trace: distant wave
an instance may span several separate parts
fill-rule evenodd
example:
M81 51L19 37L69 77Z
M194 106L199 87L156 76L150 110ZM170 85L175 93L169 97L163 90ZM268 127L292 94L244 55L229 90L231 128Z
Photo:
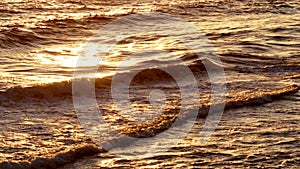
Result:
M278 65L272 66L266 66L262 68L262 71L269 72L291 72L300 73L300 65L283 64L282 64Z
M247 73L255 73L259 72L275 74L277 74L284 73L289 74L287 73L296 75L300 73L300 66L296 64L298 63L295 63L291 64L284 64L272 65L262 66L258 66L254 68L244 67L240 67L236 66L235 69L236 70L240 72Z
M133 9L128 11L112 14L93 14L79 18L59 18L44 20L40 21L36 26L26 29L22 29L23 25L17 25L0 30L0 48L5 49L11 49L15 50L15 48L20 47L33 47L44 44L52 44L69 42L74 40L78 41L80 38L74 39L74 37L88 37L92 35L92 29L94 28L92 24L97 24L95 23L102 25L118 17L128 15L134 13ZM98 26L95 28L99 28L99 25Z
M58 18L45 20L39 23L41 25L49 26L53 27L64 28L72 28L82 26L81 28L85 28L84 26L94 26L90 24L97 23L103 24L108 22L119 17L120 17L132 14L135 14L134 9L130 9L132 10L121 10L118 12L109 12L105 13L105 12L93 14L86 15L78 18L72 17L62 18ZM90 29L90 27L87 28Z
M252 14L273 13L278 14L278 13L282 14L291 13L297 13L299 4L291 2L290 4L288 1L268 1L264 0L262 1L207 1L193 1L191 2L187 1L184 3L173 4L171 5L173 8L168 7L163 7L159 10L170 12L177 12L178 9L174 8L175 7L179 8L181 11L184 10L193 10L195 14L197 14L201 13L204 15L215 15L216 13L220 14L221 13L240 14L245 13L249 14L254 13Z
M109 16L94 14L96 15L92 15L76 19L74 18L63 18L49 19L42 22L42 24L44 24L48 26L54 26L63 28L64 27L71 27L75 25L76 24L84 25L88 25L92 22L107 21L108 21L118 16Z

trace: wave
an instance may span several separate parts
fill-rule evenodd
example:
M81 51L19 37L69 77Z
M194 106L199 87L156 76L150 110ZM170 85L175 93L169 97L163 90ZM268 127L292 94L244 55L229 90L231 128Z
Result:
M38 103L44 99L54 99L53 101L59 102L67 97L70 99L72 98L72 81L63 81L54 83L28 87L20 87L12 88L0 93L0 105L7 103L7 105L15 105L5 101L4 98L9 98L14 101L21 100L21 102L32 101L29 97L37 98ZM44 168L55 168L75 161L83 157L94 155L105 152L103 149L92 144L86 144L84 145L74 146L63 152L56 154L49 158L37 158L27 162L0 162L0 168L22 168L27 169L31 168L35 169ZM260 89L259 92L255 91L241 92L232 91L228 93L225 109L232 109L247 106L256 106L274 101L283 97L283 96L290 95L299 91L300 87L295 85L277 87L272 90L266 90ZM176 118L176 109L170 109L167 114L169 115L167 119L153 121L152 123L146 123L137 127L127 128L121 133L134 137L142 137L140 138L150 137L156 134L167 130L172 124ZM141 77L136 78L138 84L146 82L145 84L149 84L149 82L157 83L161 80L172 80L172 77L157 69L149 69L141 72ZM109 87L111 81L111 77L105 77L96 79L96 87ZM209 112L210 104L200 104L198 116L200 118L206 118ZM122 138L116 138L111 141L114 142L122 141ZM91 80L89 79L80 79L83 80ZM119 116L116 112L114 115ZM121 123L121 120L116 122ZM147 79L144 77L150 77ZM124 119L116 118L122 120Z
M74 147L72 147L65 151L54 155L53 156L52 158L41 158L39 157L30 162L11 162L3 161L5 162L0 162L0 168L11 169L18 169L16 168L23 169L42 169L40 168L49 169L56 168L60 167L69 163L71 163L83 157L91 156L105 151L100 148L95 146L96 145L89 144L85 144L87 145L81 145Z
M24 13L22 11L9 9L0 9L0 15L3 14L19 14Z
M277 65L273 65L259 66L254 68L242 67L237 66L236 65L235 70L243 73L259 73L257 72L263 73L280 74L288 74L292 75L294 74L296 75L300 73L300 67L299 65L291 64L279 64Z
M183 14L182 10L192 10L194 14L199 15L199 13L203 14L202 16L208 15L225 14L241 14L246 13L259 14L272 13L276 14L280 13L284 14L297 13L298 8L296 3L292 3L281 1L268 1L270 0L256 1L251 0L249 1L220 1L202 1L198 2L198 1L191 2L181 3L170 5L163 6L160 10L170 12L180 13Z
M7 162L9 161L0 162L0 168L13 169L18 168L29 169L52 168L56 168L73 162L83 157L91 156L100 153L107 152L100 147L98 147L91 143L87 143L85 144L71 147L65 151L55 154L51 157L45 158L47 157L42 158L38 157L31 161L21 162ZM274 89L270 91L260 92L254 94L250 92L248 94L243 92L239 94L236 93L231 95L231 97L227 98L226 105L225 109L229 109L238 108L245 106L257 106L266 103L268 103L281 98L286 95L290 95L297 92L300 86L292 85ZM152 123L146 123L137 127L133 129L126 128L125 131L119 131L132 137L141 138L149 137L153 136L158 133L162 132L170 127L174 121L174 117L176 114L175 109L171 109L168 115L170 115L169 119L164 119L163 121L157 120ZM198 116L200 118L205 118L208 114L209 109L211 105L206 105L202 104L204 105L200 105L200 110ZM112 139L111 142L117 142L122 141L122 137ZM118 123L120 124L122 119L118 118L119 119ZM52 88L53 92L58 92L57 91ZM60 90L64 89L63 84ZM66 85L70 83L62 82ZM57 85L62 85L58 83L54 83ZM54 87L56 85L52 84L50 85ZM27 90L31 90L35 88L31 88ZM69 91L63 91L67 93ZM50 87L48 84L48 88ZM16 89L12 89L12 91Z
M0 48L5 49L14 49L18 47L34 47L40 45L54 44L67 42L72 41L76 41L81 40L76 37L82 37L86 38L92 35L93 24L100 24L100 26L119 17L127 15L134 13L134 9L130 10L112 13L108 13L92 14L78 18L67 17L65 18L57 18L53 19L43 20L38 23L33 27L26 29L20 28L24 26L21 25L10 28L8 27L0 31ZM96 28L99 28L99 26L96 25Z
M42 21L40 24L49 26L53 26L62 27L62 26L69 27L74 27L75 24L83 25L89 25L92 23L105 23L119 17L130 15L135 13L135 11L134 9L130 9L124 10L121 9L117 11L112 11L99 13L86 15L78 18L71 17L61 18L50 19Z
M238 30L239 29L235 30L231 30L230 32L210 32L205 34L207 35L209 39L214 40L215 40L231 37L241 35L252 33L253 33L253 30L242 30L244 29Z
M17 87L10 88L4 91L0 92L0 100L12 100L16 101L21 100L25 100L29 98L38 99L66 99L72 97L72 81L62 81L60 82L49 83L43 84L35 85L28 87L17 86ZM148 69L141 72L137 78L135 78L133 85L140 84L138 85L144 84L148 84L166 81L172 80L172 78L164 72L158 69ZM95 84L96 88L107 87L111 86L112 76L108 76L103 78L95 78ZM88 78L81 78L79 79L74 79L74 81L85 81L89 82L93 80Z
M0 91L0 99L5 100L9 99L12 100L21 100L29 98L47 99L54 99L71 98L72 94L72 81L67 81L63 81L51 83L40 84L36 84L32 86L28 87L18 86L11 88L9 88L4 91ZM122 76L128 77L132 74L138 73L134 78L131 85L161 84L167 82L174 81L174 79L160 67L161 68L150 68L142 70L134 70L127 72L121 72L117 74ZM108 76L100 78L93 79L89 78L76 78L72 80L74 81L90 81L94 80L96 88L106 87L110 86L112 82L112 78L117 75L112 76ZM202 61L197 61L193 62L188 66L194 74L196 78L201 75L207 74L206 69ZM185 75L174 71L181 70L182 65L169 65L164 68L177 74L178 76L185 77ZM205 59L207 65L212 66L219 66Z
M38 41L42 41L46 39L42 37L35 33L35 32L28 30L17 28L10 28L12 29L1 30L0 33L0 48L6 49L7 48L11 48L23 46L35 46L35 42Z
M127 127L121 128L121 129L117 127L118 132L137 138L146 138L155 136L155 135L164 131L168 129L175 121L178 114L179 110L178 108L173 108L164 113L164 115L150 122L143 123L143 124L132 122L123 117L120 113L114 111L108 110L107 119L118 119L116 123L114 120L110 122L112 126L118 126L122 125ZM250 93L244 92L236 92L230 93L230 97L226 99L225 110L239 108L247 106L258 106L263 104L272 102L276 100L280 99L284 96L293 94L298 92L300 88L294 84L290 86L283 87L273 91L266 91L257 93L249 92ZM211 106L216 106L224 103L220 102L218 102L213 104L209 103L202 103L199 107L198 118L205 118L208 116L209 112ZM116 138L110 141L117 142L122 141L122 138ZM183 118L189 119L188 115ZM112 144L115 145L121 145L119 144Z
M72 81L60 81L60 82L49 83L43 84L39 84L28 87L17 86L4 91L0 91L0 100L21 100L29 98L48 99L57 99L72 98ZM146 85L161 84L171 82L175 82L172 76L167 73L160 68L151 68L140 70L118 73L119 77L130 77L131 74L137 73L131 83L131 85ZM245 67L234 67L235 71L250 73L263 72L271 72L275 73L286 72L290 72L299 73L299 66L295 65L278 65L276 66L266 66L259 68L258 67L254 69ZM207 77L207 72L205 66L201 60L196 60L188 66L198 81L201 82L203 77ZM87 78L76 78L72 80L74 81L90 81L94 80L96 89L104 87L110 87L114 76L108 76L100 78L93 79ZM173 71L180 70L181 65L172 65L163 68ZM218 65L205 59L206 65L213 66L219 66L226 67L226 65ZM176 73L178 77L184 77L186 76L177 71Z
M117 16L110 16L102 15L94 14L96 15L91 15L80 18L74 19L76 18L63 18L49 19L42 22L41 23L41 24L49 26L60 27L60 28L65 27L74 27L75 24L84 25L88 25L92 22L108 21L112 20L112 19Z
M280 64L282 65L266 66L262 68L262 71L267 72L277 72L275 73L282 72L289 72L300 73L300 67L299 65L283 64L285 65Z
M235 100L234 98L230 99L227 99L225 109L240 108L238 107L249 106L256 106L271 102L277 100L286 95L290 95L298 92L300 88L300 86L295 85L292 85L284 87L277 89L273 91L259 92L253 95L250 94L248 95L244 93L243 96L238 96L239 99Z

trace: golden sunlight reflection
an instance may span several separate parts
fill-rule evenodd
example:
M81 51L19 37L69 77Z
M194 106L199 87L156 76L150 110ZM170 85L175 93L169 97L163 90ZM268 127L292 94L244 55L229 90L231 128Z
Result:
M47 76L39 76L31 77L30 80L34 81L38 81L40 85L41 84L46 84L56 82L60 82L64 81L73 79L72 78L72 77L61 76L53 75L49 75ZM30 84L29 85L30 87Z
M76 65L77 57L63 56L54 56L56 57L49 56L46 54L37 54L38 59L39 59L41 64L47 66L45 65L51 66L49 65L53 66L57 66L68 67L72 68Z
M71 68L75 66L77 59L77 57L76 56L80 54L81 50L81 45L77 45L79 44L72 46L57 45L41 49L40 50L35 52L37 54L35 54L41 64L47 66L58 66L67 67Z

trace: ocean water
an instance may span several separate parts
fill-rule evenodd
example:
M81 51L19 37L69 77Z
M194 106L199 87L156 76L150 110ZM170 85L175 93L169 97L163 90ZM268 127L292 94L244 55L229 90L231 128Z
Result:
M240 168L295 168L299 167L300 147L298 122L300 113L299 97L300 61L299 49L300 45L300 5L299 1L267 0L232 1L224 0L178 1L116 1L110 2L99 0L84 1L78 0L27 0L23 1L5 0L0 2L0 118L2 132L0 136L0 168L58 168L142 167L217 168L227 167ZM117 133L138 138L150 138L166 131L179 116L181 108L185 113L198 108L197 119L185 119L184 123L193 125L192 131L174 131L173 135L180 136L189 133L180 143L173 145L171 139L162 141L158 152L145 157L138 156L129 159L110 152L105 152L98 142L109 142L120 138L120 134L106 134L107 126L93 118L79 114L74 97L74 71L80 72L82 83L91 84L96 88L80 87L77 92L83 94L95 91L95 100L105 120ZM206 142L199 142L199 135L209 114L208 108L225 103L225 111L216 130ZM97 60L85 63L81 58L101 49L99 45L106 39L96 34L119 38L126 31L136 33L119 41L105 54L96 53ZM226 93L226 99L220 96L214 101L214 85L220 85ZM215 70L224 70L225 76L216 81L210 81ZM179 18L189 25L194 25L199 32L176 22L171 18ZM152 151L138 144L136 148L127 153ZM180 90L183 85L185 90L193 87L193 81L199 91L193 92ZM129 79L130 83L115 90L112 86L116 86ZM131 96L124 99L124 93ZM104 26L115 24L112 28ZM185 44L192 44L192 49ZM223 72L215 72L221 76ZM192 74L186 73L187 68ZM200 41L200 45L193 45ZM212 53L216 58L210 57ZM128 103L132 106L129 110Z

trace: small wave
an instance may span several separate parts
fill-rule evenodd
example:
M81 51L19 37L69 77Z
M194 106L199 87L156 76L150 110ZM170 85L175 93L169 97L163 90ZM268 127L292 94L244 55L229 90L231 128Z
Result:
M267 66L262 68L262 71L267 72L272 72L276 73L281 72L291 72L300 73L300 66L298 65L292 65L286 64L284 65L279 65L271 66Z
M256 68L262 65L279 64L277 63L281 61L276 60L275 59L266 55L254 53L233 52L232 52L227 52L229 53L223 53L219 55L221 58L222 62L229 64L233 67L235 67L236 70L240 72L255 72L255 68ZM266 47L262 46L259 46L260 51L261 50ZM257 50L257 48L255 47L256 49L254 50Z
M62 81L58 82L36 85L29 87L25 87L19 86L12 88L10 88L3 92L0 92L0 98L5 99L21 100L28 98L37 98L42 99L51 98L49 99L58 98L71 98L72 94L72 81ZM162 69L158 68L150 68L142 70L137 70L139 72L134 79L132 85L139 85L154 84L173 81L174 79L167 73ZM188 66L195 75L199 74L203 75L203 71L206 71L204 64L200 61L194 61ZM108 76L101 78L95 78L95 85L97 88L106 87L110 86L113 76ZM171 66L163 67L171 71L180 70L181 65L169 65ZM133 70L128 72L120 72L119 74L125 75L129 75L137 72ZM206 59L206 64L209 64L211 66L218 66L213 63L207 60ZM76 80L81 80L90 81L93 79L85 78L80 79L73 79ZM180 72L177 72L178 76L186 77L184 75L180 75Z
M248 97L247 95L242 96L238 96L239 99L235 100L236 99L228 99L226 105L225 109L239 108L245 106L256 106L271 102L275 100L277 100L286 95L288 95L296 93L299 91L300 87L296 85L290 85L292 86L288 86L268 92L260 92L254 95L250 95L250 93Z
M0 97L4 100L8 99L17 101L18 100L22 100L26 99L31 98L43 99L56 97L57 98L71 97L72 90L70 81L64 81L62 82L58 82L46 84L37 85L30 87L25 87L19 86L12 88L7 89L7 90L0 93Z
M25 100L29 98L36 99L67 99L72 97L72 81L61 81L63 82L58 82L36 85L29 87L25 87L19 86L10 88L5 91L0 92L0 100L12 100L16 101L21 100ZM139 76L136 77L132 85L140 84L151 84L160 82L173 80L169 75L162 71L158 69L148 69L139 73ZM112 75L107 77L95 79L95 86L98 88L111 86ZM84 78L80 79L73 79L78 80L90 81L93 79Z
M76 19L74 18L63 18L49 19L45 21L42 22L42 24L44 24L48 26L65 27L74 27L75 24L83 25L87 25L91 23L92 21L96 22L95 21L99 22L102 21L109 21L113 19L113 17L101 15L95 14L96 15L91 15L84 17Z
M215 0L213 1L210 0L206 1L189 1L173 4L168 4L162 3L156 11L159 11L178 14L179 13L182 15L189 15L214 16L218 15L219 16L223 14L225 15L230 14L264 14L268 13L275 14L296 14L298 10L297 4L290 4L287 2L283 2L275 1L278 3L271 3L274 1L255 1L251 0L247 1L223 1Z
M4 49L22 46L34 46L36 41L41 41L45 39L34 32L29 30L26 30L18 28L12 28L10 29L0 31L0 48L4 48Z
M96 154L106 152L100 147L98 147L92 144L87 143L83 145L78 145L71 147L65 151L53 155L47 158L45 157L38 157L29 161L12 162L6 161L0 162L0 168L11 169L20 168L29 169L52 168L56 168L73 162L83 157L91 156ZM293 85L277 89L273 91L265 92L260 92L254 95L249 93L250 94L245 94L244 92L242 96L236 96L232 98L227 99L226 105L226 109L239 108L245 106L256 106L262 104L271 102L284 96L289 95L295 93L299 90L298 86ZM174 118L170 118L170 119L162 121L154 121L155 124L146 124L146 126L140 126L134 130L130 130L124 133L133 137L150 137L158 133L168 129L174 120ZM207 116L210 105L200 105L200 111L197 117L204 118ZM114 138L111 142L117 142L122 141L122 137L118 138ZM175 111L174 109L169 111ZM120 143L115 145L121 145ZM117 122L120 123L120 121Z
M261 72L275 74L279 74L286 73L291 74L291 73L295 74L299 74L300 73L300 69L299 65L289 64L280 64L276 65L269 65L261 67L250 68L244 67L240 67L236 66L235 69L236 70L240 72L247 73L256 73ZM287 77L289 77L288 75Z
M65 27L75 27L73 26L77 24L80 25L84 25L82 26L88 25L92 23L105 23L114 19L118 17L129 15L135 13L133 8L129 10L120 10L120 12L116 11L115 12L113 11L105 13L105 12L97 14L91 14L81 17L77 18L69 17L65 18L61 18L49 19L42 22L40 23L43 24L44 24L48 26Z
M285 41L294 41L295 40L296 42L296 38L292 36L282 36L276 35L278 36L268 36L268 38L269 40L280 41L280 42Z
M72 147L68 150L67 151L56 154L51 158L43 158L39 157L30 162L11 162L5 161L0 163L0 168L7 169L15 169L19 168L26 169L31 169L52 168L56 168L60 167L69 163L71 163L83 157L91 156L105 151L93 145L89 144L86 145L84 145L73 147Z
M48 168L55 168L75 161L83 157L92 155L103 152L104 150L88 143L87 145L73 147L62 153L55 154L50 158L37 158L29 162L21 162L17 163L11 162L4 162L0 163L0 168ZM241 92L232 92L226 101L226 109L239 108L245 106L257 106L266 103L268 103L281 98L286 95L289 95L295 93L299 90L299 86L291 85L292 86L287 86L268 91L263 91L259 90L259 92L253 91L249 91L249 93ZM62 97L67 94L71 97L71 81L62 82L27 88L14 88L0 94L0 96L5 93L11 95L14 100L18 97L24 97L27 101L30 95L34 97L42 97L38 95L50 95ZM153 123L146 123L130 130L127 128L122 132L133 137L149 137L168 129L174 121L176 117L176 109L171 109L166 113L169 115L167 119L153 121ZM211 104L204 104L200 105L200 110L198 116L200 118L205 118L208 114ZM110 84L109 77L100 79L96 79L96 83L104 84L105 82ZM143 72L145 76L151 74L162 74L157 70L150 70ZM112 142L122 141L122 138L115 138ZM37 101L40 101L45 97L43 97ZM61 98L55 101L61 101ZM114 115L119 116L116 112ZM122 122L118 121L116 122L120 123ZM160 76L156 78L161 78Z
M211 39L214 40L221 39L229 37L237 36L239 35L248 34L253 32L253 30L231 30L233 31L223 32L210 32L206 34L210 40Z
M155 136L155 135L164 131L168 129L173 123L175 121L178 114L178 109L169 109L167 113L162 117L156 119L150 122L144 123L142 124L128 121L126 118L124 118L119 112L107 110L109 113L106 114L110 117L106 119L119 119L117 120L113 120L110 122L114 126L120 126L118 125L127 126L124 128L117 128L118 132L120 132L126 135L137 138L146 138ZM247 106L257 106L274 101L281 98L286 95L290 95L298 92L299 88L298 86L293 85L289 86L283 87L274 91L268 91L256 93L252 93L246 94L244 92L240 93L236 93L232 94L232 97L227 99L225 109L230 109L239 108ZM199 109L198 118L206 118L209 112L210 107L217 105L222 103L217 103L213 105L207 104L200 105ZM123 137L118 137L120 138L115 138L109 141L114 145L118 145L122 147ZM185 118L188 119L188 117Z
M4 9L0 9L0 13L3 14L19 14L24 12L16 10Z
M3 100L9 99L10 100L23 100L28 98L49 99L57 99L72 98L72 81L60 81L62 82L57 82L38 85L27 87L18 86L13 88L10 88L5 91L0 92L0 98ZM172 76L167 73L160 68L150 68L142 70L137 70L138 74L135 75L134 79L130 85L149 85L167 83L171 82L175 82ZM260 69L242 68L235 68L242 72L287 72L285 71L299 73L299 66L293 65L282 65L280 66L267 66ZM207 76L205 65L200 60L190 63L189 67L194 74L195 78L199 80L203 76ZM109 87L111 84L113 76L108 76L104 77L95 79L95 84L96 88ZM170 68L171 71L178 70L177 67L180 68L181 65L173 65L169 67L165 67L166 69ZM129 72L118 73L125 76L137 72L133 70ZM210 63L210 66L225 66L223 65L217 65L207 60L206 65ZM81 80L90 81L94 79L83 78L81 79L73 79L76 80ZM180 72L177 72L179 78L180 76L184 77L184 75L180 75Z
M0 30L0 48L5 49L14 49L17 47L35 47L42 44L47 44L51 43L52 45L56 43L70 41L74 40L74 36L84 37L86 38L92 35L92 31L93 25L90 24L104 24L116 18L134 13L134 10L129 10L127 11L106 13L96 14L92 14L78 18L66 17L68 18L58 18L45 20L38 23L33 27L29 29L24 29L16 26L7 28L3 30ZM95 27L98 28L98 26Z

